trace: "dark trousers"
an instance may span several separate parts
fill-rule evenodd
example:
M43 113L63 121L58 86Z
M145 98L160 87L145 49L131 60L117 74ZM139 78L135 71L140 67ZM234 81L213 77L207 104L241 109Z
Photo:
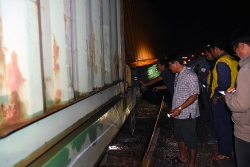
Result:
M217 136L215 132L214 122L213 118L213 114L210 104L209 107L209 120L211 132L210 131L211 137L212 140L216 140L217 141L218 140Z
M203 117L203 118L210 119L209 112L209 106L208 95L206 87L206 84L204 83L200 83L201 89L200 94L202 102L203 103L198 103L202 106L200 108L202 109L203 113L201 113Z
M231 156L231 151L233 135L233 124L231 120L231 112L226 105L226 104L222 99L218 98L217 100L217 104L215 106L212 100L210 101L212 110L214 123L214 127L216 134L218 138L218 145L219 153L222 155L227 156Z
M191 118L191 115L189 118L185 119L179 119L175 118L174 121L174 135L176 139L177 142L185 142L185 144L189 151L190 150L196 150L198 146L197 143L196 126L196 118Z
M235 138L235 146L236 158L238 167L250 167L250 142L247 142L236 137Z

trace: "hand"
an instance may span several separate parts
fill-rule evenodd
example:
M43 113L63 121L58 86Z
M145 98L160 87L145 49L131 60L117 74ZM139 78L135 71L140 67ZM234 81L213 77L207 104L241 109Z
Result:
M212 100L215 106L217 104L217 100L219 100L215 97L213 97Z
M146 86L145 82L143 81L138 81L144 86Z
M234 88L231 89L226 92L227 95L227 93L234 94L236 91L236 89Z
M154 92L156 92L160 89L158 87L154 87L152 90Z
M179 108L176 108L170 111L170 114L171 112L170 116L173 117L180 115L181 111Z

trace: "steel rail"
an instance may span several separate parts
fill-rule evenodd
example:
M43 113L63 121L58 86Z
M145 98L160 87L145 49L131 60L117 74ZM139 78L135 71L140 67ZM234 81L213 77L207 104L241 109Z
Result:
M154 126L154 129L152 133L151 138L149 142L147 150L144 155L143 159L141 163L141 167L149 167L151 162L151 158L158 138L160 130L160 127L158 126L158 122L160 118L162 110L164 105L164 100L163 102L164 97L163 96L162 100L158 115L157 116L156 122Z

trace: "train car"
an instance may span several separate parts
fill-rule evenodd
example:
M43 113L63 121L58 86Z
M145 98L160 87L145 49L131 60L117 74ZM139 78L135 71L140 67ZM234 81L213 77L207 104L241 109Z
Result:
M0 147L0 166L70 166L93 166L126 119L134 105L133 90L126 92L124 84L125 78L124 46L123 37L121 1L57 0L9 0L0 2L1 9L0 32L0 44L1 48L0 61L0 76L1 80L0 93L1 112ZM109 105L109 107L98 118L94 116ZM120 98L120 94L128 93L127 98Z
M126 120L136 103L136 95L138 88L138 83L134 84L132 80L139 66L147 66L146 73L156 76L149 65L155 63L154 48L150 43L157 41L152 33L138 37L142 32L138 28L150 31L150 27L145 29L145 24L138 24L134 27L130 25L138 22L138 17L149 10L150 5L146 1L108 0L0 0L0 114L0 166L6 167L13 166L44 166L48 167L79 166L95 166L101 158L107 147ZM145 42L139 46L139 41ZM147 58L149 63L144 62ZM152 23L147 23L152 27ZM145 73L140 70L140 74Z

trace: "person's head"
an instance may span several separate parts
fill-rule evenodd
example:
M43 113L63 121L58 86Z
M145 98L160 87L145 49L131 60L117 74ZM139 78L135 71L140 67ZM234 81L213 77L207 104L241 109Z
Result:
M164 58L159 58L157 61L157 70L161 72L165 70L164 69L167 67L167 60Z
M210 49L211 53L214 58L218 58L221 54L227 51L228 45L226 40L222 38L218 38L220 39L215 39L210 45Z
M168 62L169 68L172 73L177 73L181 72L181 69L182 71L184 65L183 64L183 60L181 55L177 53L172 54L171 56L169 56L167 60L168 60Z
M213 56L212 55L210 50L210 46L207 46L204 50L204 55L207 60L210 61L214 60Z
M231 36L231 46L236 54L239 58L242 58L246 56L250 55L250 27L243 27L233 32Z

